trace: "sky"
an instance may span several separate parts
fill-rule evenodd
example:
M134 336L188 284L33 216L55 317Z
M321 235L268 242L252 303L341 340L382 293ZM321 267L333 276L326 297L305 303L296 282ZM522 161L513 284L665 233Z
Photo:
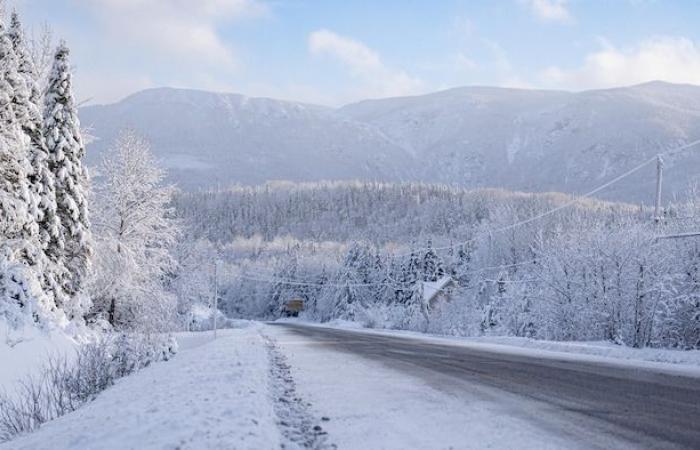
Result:
M365 99L420 94L458 86L477 85L548 89L583 90L635 84L652 80L700 84L700 0L191 0L6 0L20 11L28 30L38 30L48 22L57 38L64 38L72 50L78 96L85 103L111 103L145 88L166 86L230 92L336 106Z

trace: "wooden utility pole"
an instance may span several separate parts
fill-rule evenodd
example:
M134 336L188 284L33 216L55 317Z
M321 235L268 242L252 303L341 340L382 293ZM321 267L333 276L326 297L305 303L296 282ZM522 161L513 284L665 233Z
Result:
M655 205L654 220L656 224L660 223L662 218L661 215L661 192L662 188L663 166L663 160L660 154L657 157L657 169L656 190Z
M213 302L214 308L213 315L214 313L213 322L213 335L215 340L217 337L217 327L218 305L218 261L214 261L214 295Z

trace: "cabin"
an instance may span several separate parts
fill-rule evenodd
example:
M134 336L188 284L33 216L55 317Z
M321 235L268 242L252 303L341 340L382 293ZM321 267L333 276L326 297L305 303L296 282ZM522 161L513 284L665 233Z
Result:
M304 310L304 299L295 298L291 299L284 304L282 308L282 312L285 317L298 317L299 313Z
M439 304L450 300L451 294L457 283L451 276L445 276L433 282L421 282L422 291L424 304L432 309Z

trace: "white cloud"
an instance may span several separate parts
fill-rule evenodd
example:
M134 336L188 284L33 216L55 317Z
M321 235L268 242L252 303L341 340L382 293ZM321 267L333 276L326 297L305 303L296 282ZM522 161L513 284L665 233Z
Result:
M521 0L521 3L526 4L534 15L543 21L560 22L565 23L571 21L572 17L567 6L568 0Z
M361 94L370 97L381 97L407 95L422 92L424 88L424 84L420 79L412 77L402 71L387 67L378 53L357 40L339 35L329 30L319 30L310 34L308 43L309 51L314 55L326 54L336 59L348 67L353 75L364 83Z
M547 68L542 74L542 82L549 87L576 89L602 88L635 84L653 80L659 80L678 83L700 84L700 46L688 38L659 36L648 39L631 48L619 49L603 41L601 49L586 56L584 63L580 67L568 70L555 66Z
M110 71L77 70L75 75L76 79L76 87L77 99L81 104L108 103L116 102L133 93L145 89L155 87L154 82L147 76L142 76L131 74L117 73ZM99 97L93 97L93 95L99 95Z
M175 58L193 63L214 64L231 68L236 66L235 55L218 34L217 27L222 23L240 17L260 14L265 11L264 5L254 0L77 0L93 12L113 38L129 44L136 45L140 51L148 50L159 58Z

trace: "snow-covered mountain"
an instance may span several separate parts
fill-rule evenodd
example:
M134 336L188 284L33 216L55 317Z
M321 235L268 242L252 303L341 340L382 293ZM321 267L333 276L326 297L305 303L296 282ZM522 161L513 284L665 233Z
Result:
M285 180L302 181L328 179L358 179L397 180L401 177L414 177L412 160L404 149L393 143L374 127L348 118L329 108L311 105L229 94L219 94L200 91L161 88L139 92L114 105L85 107L81 111L81 123L97 138L88 148L88 164L97 164L103 151L109 147L120 130L127 128L136 130L150 141L154 152L168 169L172 179L185 188L228 186L235 183L256 184L271 180Z
M458 88L427 95L364 101L337 109L273 100L187 90L159 89L140 92L114 105L85 107L81 119L100 139L88 148L93 163L119 130L125 127L135 128L151 140L155 152L171 170L173 179L185 187L201 187L234 183L255 184L275 179L303 180L344 179L418 180L474 187L495 187L531 191L585 192L660 152L700 138L700 87L656 82L631 87L575 93L569 92L478 87ZM665 160L665 194L684 191L691 182L700 180L700 149L694 148ZM655 168L651 165L600 194L605 198L649 202L653 196Z

